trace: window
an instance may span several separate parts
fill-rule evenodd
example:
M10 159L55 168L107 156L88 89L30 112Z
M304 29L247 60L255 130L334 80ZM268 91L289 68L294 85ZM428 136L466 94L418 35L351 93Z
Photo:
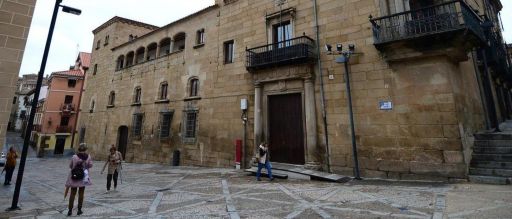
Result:
M204 44L205 42L205 30L203 29L201 29L197 31L197 35L196 44L199 45Z
M96 46L96 48L94 49L98 50L100 48L101 40L98 40Z
M67 117L67 116L65 117L61 117L60 126L68 126L70 118L71 117Z
M134 96L133 103L140 103L141 101L141 87L136 87L134 91Z
M94 64L93 71L93 75L96 75L98 67L98 64Z
M140 48L136 50L135 57L135 64L141 63L145 61L144 60L145 48L144 47L140 47Z
M273 41L274 43L283 42L278 44L278 48L281 48L289 46L291 42L286 40L289 40L293 38L292 29L292 27L290 21L286 21L281 23L280 23L273 26Z
M73 96L71 95L66 95L65 98L64 103L67 104L71 104L73 101Z
M185 33L182 32L177 34L174 37L174 42L173 49L172 51L174 52L181 51L185 49L185 41L186 37Z
M76 86L77 80L73 79L68 79L68 87L73 88Z
M169 38L166 38L159 42L161 43L160 44L159 57L164 56L170 53L171 49L171 39Z
M118 57L116 65L116 70L119 70L123 68L124 66L124 55L122 55Z
M227 64L229 63L233 63L234 53L234 41L232 40L230 41L224 42L224 63Z
M95 104L95 100L92 100L89 110L90 113L93 113L94 112Z
M19 117L21 119L25 119L26 117L26 110L21 110Z
M190 89L189 96L192 97L198 96L199 80L196 78L194 78L190 80Z
M159 99L162 100L166 100L167 98L168 84L167 82L163 82L163 84L162 82L160 86Z
M132 51L128 53L126 57L127 61L126 59L126 67L129 67L133 65L134 58L134 54L136 54Z
M109 44L109 35L107 35L106 37L105 35L105 39L104 46L105 46Z
M170 132L171 124L173 116L173 112L163 112L165 113L161 113L160 130L160 138L166 138L170 137Z
M156 55L157 49L157 43L153 43L149 45L148 44L147 50L146 61L153 60L155 59L157 54Z
M84 127L83 126L80 130L79 141L79 143L84 143L85 141L86 128Z
M132 133L133 137L137 138L138 137L140 138L142 134L143 116L143 114L141 113L135 113L137 114L133 114L133 124Z
M17 102L17 97L14 97L13 100L12 104L16 104Z
M194 143L195 141L196 136L197 120L198 111L196 110L186 110L184 115L184 117L183 139L184 143Z
M115 92L113 91L111 91L109 97L108 101L108 105L113 106L114 106L115 100Z

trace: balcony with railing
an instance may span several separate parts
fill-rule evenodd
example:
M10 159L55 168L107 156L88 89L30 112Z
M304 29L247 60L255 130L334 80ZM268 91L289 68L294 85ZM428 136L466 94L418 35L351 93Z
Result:
M507 53L507 45L503 41L499 34L493 32L489 32L488 35L487 47L485 49L486 59L489 67L494 71L497 76L501 76L512 80L512 64Z
M74 113L75 113L75 105L73 104L62 104L60 110L61 108L61 113L67 115Z
M476 12L462 0L453 0L423 8L416 10L407 11L377 18L370 17L370 22L372 23L374 39L374 44L378 49L382 49L382 46L400 42L411 42L413 47L419 42L423 42L430 45L442 45L451 46L454 44L454 40L461 39L460 44L478 44L485 41L485 36L481 26L482 20Z
M316 59L314 40L306 36L302 36L296 38L253 48L246 49L246 68L250 71L272 67L297 64L314 63Z
M71 126L57 126L56 129L56 133L71 133L72 131L72 130Z

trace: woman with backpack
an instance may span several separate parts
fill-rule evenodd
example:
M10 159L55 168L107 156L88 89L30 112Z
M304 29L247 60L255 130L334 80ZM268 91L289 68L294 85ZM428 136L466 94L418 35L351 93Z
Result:
M67 179L66 186L71 188L71 192L69 202L67 215L71 217L75 197L78 190L78 202L77 209L78 207L77 215L82 215L82 207L84 196L85 187L91 185L91 183L88 172L91 167L93 166L91 156L86 153L87 149L86 144L80 144L78 151L72 158L69 166L71 170L69 175Z

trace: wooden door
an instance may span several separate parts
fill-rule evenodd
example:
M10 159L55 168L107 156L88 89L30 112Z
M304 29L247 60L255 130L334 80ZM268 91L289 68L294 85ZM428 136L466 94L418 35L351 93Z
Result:
M124 160L125 158L126 160L126 151L128 140L128 127L124 126L120 126L118 129L118 140L117 149L122 155Z
M57 137L54 151L54 154L58 155L62 155L64 152L65 145L66 139L66 138Z
M283 163L297 164L301 165L305 163L303 123L301 93L292 94L269 96L268 103L269 153L270 151L271 161Z

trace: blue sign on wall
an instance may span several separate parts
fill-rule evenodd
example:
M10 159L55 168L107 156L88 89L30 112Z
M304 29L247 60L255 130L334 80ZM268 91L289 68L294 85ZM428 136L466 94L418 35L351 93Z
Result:
M393 106L392 101L381 101L380 100L379 105L380 110L392 110L393 108Z

